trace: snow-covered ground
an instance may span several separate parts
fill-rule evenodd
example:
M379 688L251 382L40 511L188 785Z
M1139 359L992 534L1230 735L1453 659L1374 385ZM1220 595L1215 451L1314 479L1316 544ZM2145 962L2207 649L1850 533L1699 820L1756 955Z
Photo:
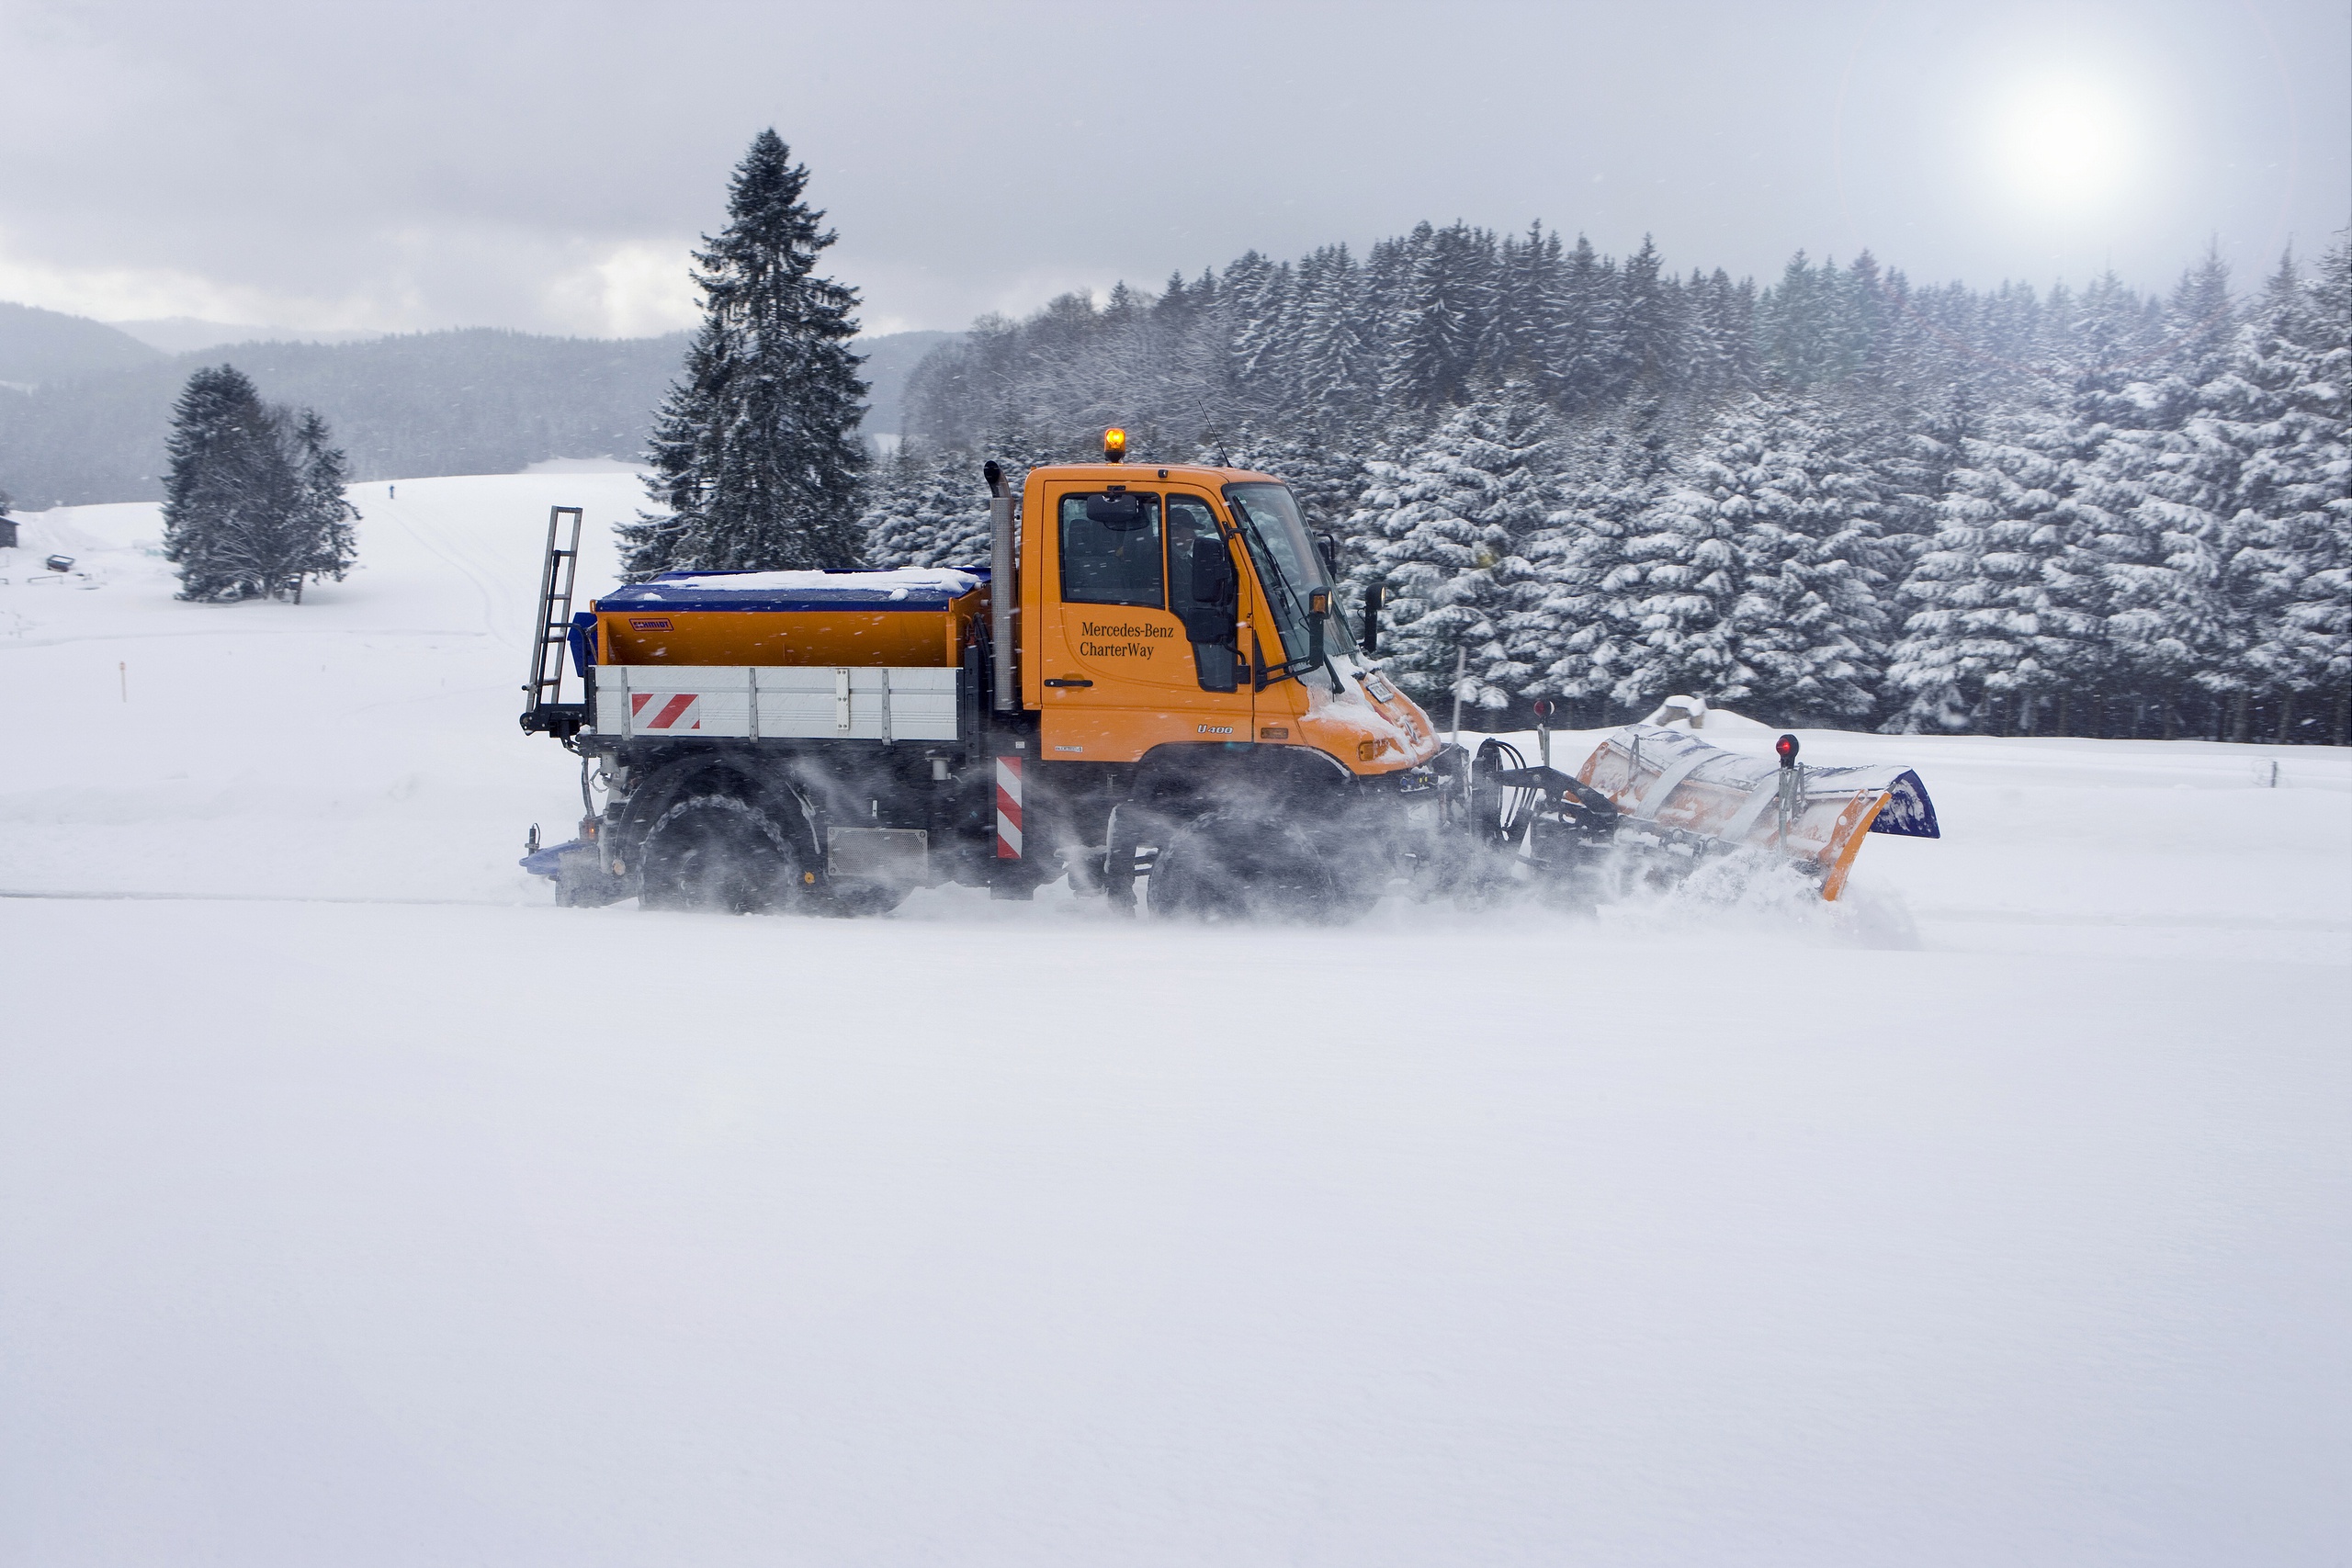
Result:
M1387 905L1349 931L1122 926L1055 892L1026 907L942 891L870 922L560 911L513 863L531 821L562 837L580 810L571 760L514 727L547 506L584 504L596 547L640 495L628 473L560 472L359 486L365 569L300 606L177 604L149 505L33 513L0 579L0 1562L33 1563L2337 1563L2352 1533L2352 757L2312 749L1806 735L1812 761L1906 760L1928 779L1947 838L1869 840L1843 905L1680 897L1576 919ZM96 581L27 582L61 548Z

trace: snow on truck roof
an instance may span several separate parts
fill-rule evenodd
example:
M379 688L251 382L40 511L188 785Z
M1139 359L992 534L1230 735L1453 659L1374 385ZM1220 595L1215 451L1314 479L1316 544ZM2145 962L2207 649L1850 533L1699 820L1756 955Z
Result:
M745 611L871 609L940 610L985 583L989 574L984 570L898 569L875 570L802 570L664 573L650 581L625 586L601 597L598 608L661 605L671 608Z

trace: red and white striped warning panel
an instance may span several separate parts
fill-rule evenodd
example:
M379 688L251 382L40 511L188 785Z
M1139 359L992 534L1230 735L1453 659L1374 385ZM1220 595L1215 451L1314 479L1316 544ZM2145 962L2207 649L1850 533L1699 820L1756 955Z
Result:
M629 728L633 734L679 734L700 731L702 695L693 693L631 693L629 698L630 706Z
M1021 758L1001 757L996 760L997 859L1016 859L1022 857L1023 792Z

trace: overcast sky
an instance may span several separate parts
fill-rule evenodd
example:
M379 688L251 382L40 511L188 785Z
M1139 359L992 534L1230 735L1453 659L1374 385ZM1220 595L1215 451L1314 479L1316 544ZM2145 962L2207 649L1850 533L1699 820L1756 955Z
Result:
M756 130L772 124L811 169L811 195L841 232L829 269L863 290L868 331L962 326L985 310L1027 311L1059 290L1194 272L1255 248L1286 257L1334 240L1362 245L1425 219L1516 229L1535 219L1621 253L1653 233L1670 265L1770 276L1797 249L1845 258L1866 246L1920 281L2081 278L2109 265L2137 285L2162 288L2214 237L2248 282L2289 243L2312 255L2352 217L2352 31L2345 0L1736 4L799 4L322 3L0 0L0 298L112 319L182 314L313 328L418 329L480 324L605 335L662 331L694 320L685 250L722 220L726 176Z

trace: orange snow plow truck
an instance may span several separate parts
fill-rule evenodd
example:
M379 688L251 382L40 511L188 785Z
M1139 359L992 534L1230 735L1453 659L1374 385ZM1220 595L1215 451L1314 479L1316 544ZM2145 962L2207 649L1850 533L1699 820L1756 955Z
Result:
M1034 468L1017 498L989 462L992 537L989 569L667 573L572 609L581 512L559 507L551 517L523 728L553 736L581 757L584 821L571 842L540 847L535 829L524 866L555 880L560 902L730 909L887 910L914 887L960 882L1019 899L1057 878L1120 910L1177 915L1344 919L1400 884L1425 897L1494 897L1517 886L1582 904L1739 849L1784 858L1836 897L1866 831L1936 836L1934 813L1917 774L1900 769L1805 768L1786 737L1778 764L1722 750L1684 730L1637 724L1608 738L1573 776L1489 738L1472 753L1448 740L1381 670L1376 587L1352 621L1337 602L1332 555L1279 479L1228 468L1126 465L1114 430L1102 463Z

